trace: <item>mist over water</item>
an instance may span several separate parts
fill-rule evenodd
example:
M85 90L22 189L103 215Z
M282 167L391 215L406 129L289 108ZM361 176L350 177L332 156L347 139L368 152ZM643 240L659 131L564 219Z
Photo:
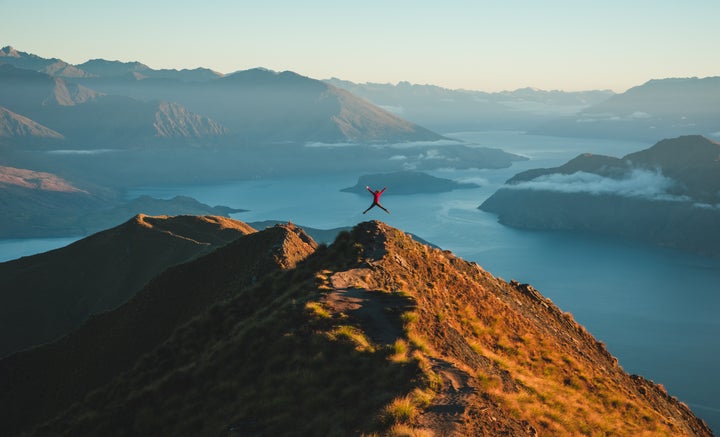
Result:
M502 170L444 170L431 172L434 176L482 183L482 187L435 194L394 195L390 186L380 202L391 211L390 215L376 208L363 215L372 200L370 195L359 195L339 191L355 184L360 174L334 174L329 162L328 173L314 177L241 181L219 185L147 187L127 193L132 198L147 194L162 199L185 194L210 205L222 205L250 210L232 215L237 219L248 222L267 220L291 221L299 225L324 229L352 226L362 221L376 219L417 235L468 260L476 262L495 276L531 284L565 311L569 312L599 340L604 342L626 371L639 374L665 386L670 394L685 402L716 431L720 429L720 380L716 375L720 360L720 260L708 258L619 239L564 232L544 232L513 229L499 224L495 215L476 208L508 179L518 172L532 168L557 166L584 152L618 156L644 149L652 145L636 142L528 136L515 132L451 133L477 146L495 147L532 158ZM6 249L0 243L0 260ZM376 173L372 168L362 174Z

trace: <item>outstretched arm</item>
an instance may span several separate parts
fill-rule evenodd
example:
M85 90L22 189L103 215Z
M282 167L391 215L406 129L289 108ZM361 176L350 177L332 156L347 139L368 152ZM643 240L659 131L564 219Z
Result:
M380 192L380 194L384 193L384 192L386 189L386 187L384 187Z
M374 191L368 186L366 186L366 188L369 192L374 194Z

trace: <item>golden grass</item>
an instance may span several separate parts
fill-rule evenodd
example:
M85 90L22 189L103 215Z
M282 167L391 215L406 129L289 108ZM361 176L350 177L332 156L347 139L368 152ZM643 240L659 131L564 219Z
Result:
M396 340L392 347L391 351L392 353L389 358L392 361L400 363L401 362L407 362L409 359L408 353L409 351L409 346L407 341L401 338Z
M350 341L355 347L356 351L363 351L372 352L376 351L374 346L366 336L362 330L356 327L347 325L342 325L335 328L328 333L328 337L334 340L343 339Z
M584 341L589 338L583 328L575 322L570 314L554 309L549 301L542 302L533 309L523 295L516 296L506 290L511 286L479 269L442 251L434 250L404 242L388 248L388 259L401 258L408 271L404 272L395 265L391 266L395 280L377 286L389 288L399 285L417 300L418 310L403 315L412 356L422 369L424 388L439 391L443 382L432 370L426 358L446 349L448 337L442 335L450 330L455 330L475 354L488 360L489 364L474 368L472 385L478 390L478 405L490 399L517 421L529 423L542 435L670 435L672 430L665 419L643 399L634 397L626 388L631 384L611 360L598 363L576 349L587 347L562 334L563 330ZM529 320L527 310L537 311L540 319L545 318L547 325ZM392 406L404 405L408 408L412 402L402 397ZM423 409L422 404L415 404L416 408Z
M330 319L331 315L329 311L319 302L307 302L305 308L315 317L321 319Z
M435 435L431 430L416 428L410 426L405 424L395 424L388 430L387 437L434 437Z
M411 392L410 396L412 397L413 403L422 409L429 407L432 403L436 396L436 392L432 388L429 387L425 388L416 388Z
M383 418L386 422L396 424L401 423L405 424L410 422L418 416L418 408L414 400L410 395L403 396L393 399L385 408L383 412Z

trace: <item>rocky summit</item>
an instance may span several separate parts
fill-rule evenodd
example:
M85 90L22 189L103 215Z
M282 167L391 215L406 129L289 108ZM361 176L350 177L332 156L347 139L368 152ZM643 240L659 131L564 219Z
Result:
M626 373L600 342L531 285L505 281L449 252L418 243L407 234L376 220L340 233L332 245L317 245L300 227L279 225L245 235L213 252L162 272L124 305L110 312L94 316L82 327L57 342L7 357L0 362L0 419L9 435L220 435L230 436L365 435L463 436L478 435L637 435L710 436L713 432L685 406L653 381Z

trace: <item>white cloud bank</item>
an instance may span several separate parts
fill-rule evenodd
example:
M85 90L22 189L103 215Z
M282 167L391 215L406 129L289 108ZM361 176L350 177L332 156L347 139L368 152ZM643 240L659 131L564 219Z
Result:
M689 201L689 197L669 194L668 190L675 186L676 182L657 171L635 169L627 177L620 179L614 179L587 172L578 172L571 174L552 174L539 177L532 180L512 185L507 185L503 188L516 189L550 191L566 193L588 193L594 195L606 194L657 200Z

